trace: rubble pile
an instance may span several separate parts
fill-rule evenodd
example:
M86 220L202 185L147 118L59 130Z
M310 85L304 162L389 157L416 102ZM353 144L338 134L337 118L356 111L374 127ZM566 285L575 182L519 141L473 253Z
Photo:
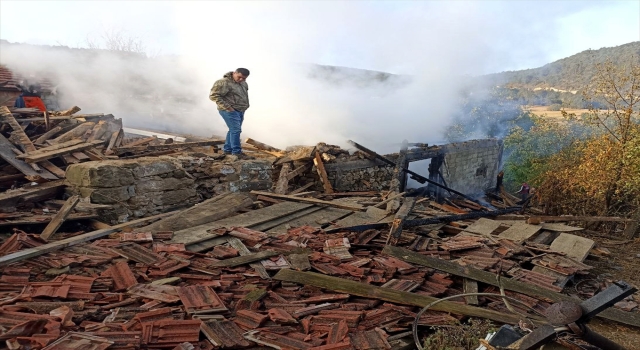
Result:
M411 176L451 195L430 197L426 190L404 190L406 147L398 154L382 156L357 144L355 153L331 145L299 146L281 150L248 138L242 148L255 159L241 160L215 152L221 140L125 137L120 121L109 115L77 115L78 109L49 113L3 108L0 135L0 157L6 162L0 181L8 190L0 195L0 277L0 339L8 349L252 349L256 348L324 350L415 349L413 326L422 340L436 328L455 326L477 316L499 324L518 325L523 331L545 323L544 314L553 303L590 298L616 281L600 279L597 286L586 282L593 268L586 259L589 255L605 259L610 252L576 233L584 228L567 225L585 218L549 216L503 191L487 193L485 198L475 199L416 173ZM627 296L611 308L603 307L597 317L640 328L639 297ZM333 188L335 176L349 184L349 192ZM420 157L429 152L442 156L438 149L418 144ZM565 334L554 341L573 345L574 336ZM628 219L600 217L596 220L626 223ZM340 162L358 163L358 167L342 169ZM360 167L360 163L382 165L375 167Z
M591 269L573 249L553 251L554 242L581 239L565 232L580 229L562 224L527 225L525 216L511 215L487 219L457 220L405 229L394 246L388 244L390 231L376 228L361 230L347 225L348 216L318 225L320 216L295 222L283 233L272 233L286 211L292 216L311 207L328 219L330 210L356 206L360 203L382 201L380 195L329 201L334 208L287 201L174 232L145 229L155 225L114 230L105 233L59 234L62 241L81 238L76 245L20 259L20 253L57 244L44 241L39 235L17 232L0 245L2 272L0 279L0 322L7 345L13 349L68 349L84 344L106 349L213 349L265 347L280 349L395 349L413 346L410 329L420 308L439 298L462 294L470 288L479 292L500 293L497 274L513 282L505 286L507 295L522 302L510 306L534 319L553 302L568 297L560 293L570 276L587 273ZM517 323L519 319L496 297L455 298L423 313L417 324L439 326L455 324L469 316L483 316L499 323ZM443 206L425 199L416 205L406 224L432 217L447 217L478 212L459 206ZM637 308L637 302L630 298L621 305L629 311ZM619 310L608 315L620 322L625 312ZM388 223L395 216L385 216Z

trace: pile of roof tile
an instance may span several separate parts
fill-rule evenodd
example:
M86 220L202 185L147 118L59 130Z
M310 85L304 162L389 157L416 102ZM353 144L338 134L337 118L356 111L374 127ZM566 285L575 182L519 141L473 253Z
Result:
M311 270L321 274L418 295L441 297L462 294L462 278L382 254L388 233L377 230L328 234L318 228L303 226L275 236L245 228L235 227L213 230L212 235L223 238L220 244L201 252L188 251L183 243L171 243L172 232L124 232L15 263L4 269L0 278L0 331L10 349L68 349L89 346L93 349L231 349L261 346L280 349L389 349L411 344L409 331L420 307L389 303L375 296L364 297L311 286L265 278L282 269ZM516 279L525 280L554 291L563 289L553 284L558 280L521 267L520 263L539 259L537 263L566 274L587 271L588 266L566 257L549 255L540 257L510 240L499 240L463 232L447 238L429 238L405 231L398 244L418 253L493 272L501 271ZM43 244L36 236L18 231L0 247L3 254ZM427 311L419 321L419 325L452 325L463 317L449 312ZM522 312L542 311L549 306L548 300L507 291L524 304L515 306ZM480 306L499 311L508 312L498 297L480 297ZM496 287L486 286L479 291L499 293ZM249 254L242 253L238 246L249 248ZM455 302L466 303L461 297Z

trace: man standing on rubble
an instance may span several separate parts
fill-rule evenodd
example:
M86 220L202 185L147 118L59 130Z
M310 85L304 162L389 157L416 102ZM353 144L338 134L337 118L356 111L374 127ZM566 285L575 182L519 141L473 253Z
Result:
M232 72L226 73L223 78L215 82L210 92L209 98L217 104L217 109L224 120L229 130L227 133L223 150L225 154L235 155L240 159L251 159L242 152L240 138L242 124L244 119L244 113L249 108L248 87L246 80L250 73L248 69L244 68L239 68Z

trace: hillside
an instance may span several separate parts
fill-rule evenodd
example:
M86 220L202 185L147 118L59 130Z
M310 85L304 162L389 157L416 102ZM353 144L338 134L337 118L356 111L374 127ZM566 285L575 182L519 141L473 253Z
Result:
M550 63L538 68L515 71L509 71L482 76L492 84L514 88L524 88L528 89L547 88L569 91L576 91L581 89L591 80L595 73L596 64L610 60L617 65L623 65L631 62L640 63L640 41L619 46L603 48L596 50L587 50L560 60Z

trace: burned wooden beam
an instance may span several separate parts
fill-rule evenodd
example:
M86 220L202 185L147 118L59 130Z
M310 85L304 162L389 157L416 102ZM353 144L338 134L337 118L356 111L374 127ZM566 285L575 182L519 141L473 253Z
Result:
M413 179L421 183L425 183L426 182L446 190L451 193L456 194L473 202L477 204L476 200L469 197L462 193L443 185L428 179L423 176L416 173L410 170L405 168L403 171L411 175ZM366 154L370 157L380 160L386 163L386 164L395 166L397 164L392 161L381 155L353 141L349 140L348 142Z
M66 218L71 212L79 202L80 198L77 194L74 196L70 197L43 231L40 235L40 238L46 241L58 230Z
M304 174L304 173L310 169L311 165L309 164L304 164L297 168L287 174L287 179L290 180L291 180L297 176Z

